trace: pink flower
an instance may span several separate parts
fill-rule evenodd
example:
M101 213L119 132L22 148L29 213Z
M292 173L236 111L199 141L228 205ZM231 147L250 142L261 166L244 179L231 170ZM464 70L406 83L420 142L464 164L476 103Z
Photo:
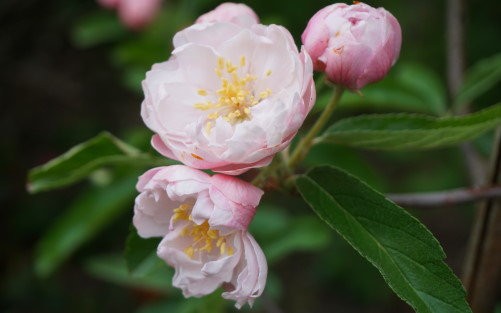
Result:
M117 9L119 13L121 19L124 24L133 29L140 29L153 19L155 15L161 6L162 0L97 0L101 5L108 8Z
M306 29L302 35L303 44L312 57L315 70L325 72L331 81L356 91L368 84L381 80L398 58L401 45L401 30L398 22L392 14L382 8L376 9L363 3L359 3L352 5L347 5L343 3L338 3L326 7L316 13L309 22Z
M259 19L257 15L251 8L244 4L240 4L228 2L221 4L213 10L200 16L195 23L229 22L246 25L250 25L259 23Z
M285 28L274 25L267 26L259 24L246 25L224 22L195 24L177 33L174 38L174 50L170 59L163 63L155 64L143 82L145 98L142 104L142 116L146 125L157 134L152 137L152 145L162 154L194 168L207 169L226 174L237 175L251 168L266 166L271 162L273 155L287 146L295 135L315 101L315 91L312 76L312 64L309 55L303 50L300 54L290 34Z
M175 269L173 285L181 289L185 297L207 295L222 285L226 291L222 294L223 298L235 300L238 309L246 303L252 305L255 299L261 295L265 285L267 273L266 260L261 249L252 236L247 232L247 228L252 219L263 192L256 187L237 178L218 174L211 177L206 173L181 165L156 168L148 171L139 178L137 188L141 193L136 199L133 222L141 237L164 237L157 250L158 256Z

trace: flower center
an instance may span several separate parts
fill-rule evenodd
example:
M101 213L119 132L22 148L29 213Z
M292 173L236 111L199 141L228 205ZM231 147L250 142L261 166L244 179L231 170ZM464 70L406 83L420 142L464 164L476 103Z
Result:
M227 239L228 236L220 236L218 230L210 229L210 227L207 220L203 223L199 225L193 222L189 209L189 205L183 204L173 210L174 214L172 218L173 222L180 220L192 222L181 231L181 236L190 236L192 239L192 243L182 251L192 260L195 254L204 251L211 253L215 247L219 249L220 256L225 254L229 256L233 255L234 249L228 244Z
M217 99L217 102L209 101L194 104L195 109L205 110L212 110L207 116L206 132L209 133L213 125L212 121L220 117L232 125L250 119L251 112L250 108L269 96L272 92L269 88L256 94L253 89L253 83L258 77L244 72L246 61L245 56L241 56L239 66L235 65L228 59L224 60L222 57L218 57L217 66L215 69L216 75L221 79L221 88L212 94L204 89L199 89L197 94ZM270 76L272 71L268 70L265 76Z

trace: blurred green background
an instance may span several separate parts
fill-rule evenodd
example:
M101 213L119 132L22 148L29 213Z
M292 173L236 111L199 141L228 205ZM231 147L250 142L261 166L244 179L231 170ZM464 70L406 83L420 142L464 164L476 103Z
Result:
M233 312L232 304L220 299L219 293L200 299L183 300L181 293L170 286L171 270L154 257L148 258L130 276L122 257L133 211L135 177L148 168L140 166L119 166L98 171L85 181L64 189L31 195L25 189L27 171L63 153L73 146L107 130L144 151L151 151L149 144L150 133L142 122L139 113L142 96L140 83L151 64L168 59L173 34L191 24L201 14L214 8L221 1L199 0L166 0L154 21L141 31L132 31L123 26L115 13L99 7L94 1L34 0L2 0L0 4L0 51L1 155L0 198L2 203L0 258L0 312L129 312L146 313ZM250 229L267 254L270 270L266 293L256 304L252 312L375 312L411 312L410 308L394 295L377 272L336 234L321 223L297 195L275 192L266 196ZM383 112L414 112L441 116L450 111L452 103L446 87L446 1L387 0L366 2L374 7L383 6L397 17L403 30L403 44L400 60L385 80L364 89L365 98L347 94L333 119L362 113ZM464 162L457 147L419 152L376 152L331 145L318 145L301 166L324 163L337 165L358 176L382 192L433 191L470 185ZM501 7L496 0L476 1L466 1L465 36L466 67L500 52ZM458 207L410 211L432 230L448 255L447 263L460 275L474 206ZM317 10L331 3L327 1L254 0L245 2L255 10L265 24L281 24L289 29L298 42L308 20ZM472 102L472 110L483 108L500 100L499 84ZM491 132L476 140L474 144L487 159L492 136ZM317 107L305 124L310 124L329 93L326 87L319 90ZM52 249L66 251L65 258L52 254ZM70 215L71 222L64 222L65 214ZM105 213L94 217L96 211Z

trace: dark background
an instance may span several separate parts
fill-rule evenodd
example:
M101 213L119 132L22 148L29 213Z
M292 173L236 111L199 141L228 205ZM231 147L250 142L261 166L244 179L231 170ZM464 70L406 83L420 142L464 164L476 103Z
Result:
M88 182L84 182L64 189L29 196L25 189L27 171L63 153L73 146L106 130L124 138L142 138L134 143L147 149L149 133L139 115L141 100L140 81L151 64L168 59L173 32L190 25L198 15L215 7L220 2L205 0L167 0L154 25L142 31L135 32L122 27L114 13L104 10L92 1L37 0L1 0L0 5L0 138L2 174L0 178L1 221L0 228L0 312L156 312L151 304L164 300L166 296L135 286L118 284L92 274L83 265L89 257L107 253L122 254L132 214L132 203L120 216L80 249L52 275L41 279L34 271L35 247L41 238ZM292 251L271 266L273 276L263 301L256 306L255 312L411 312L410 308L394 296L373 268L333 232L327 243L314 251ZM469 185L464 163L457 148L423 152L381 153L340 149L348 168L364 164L362 176L378 189L384 192L430 191ZM411 63L432 70L446 86L446 1L387 0L367 2L374 7L383 6L397 17L403 30L403 45L399 63ZM466 3L465 26L465 67L501 51L501 7L496 0L470 1ZM448 256L447 263L460 275L474 206L411 211L438 237ZM265 22L285 25L298 41L307 21L316 11L331 3L327 1L256 0L247 2ZM292 216L312 215L302 203L293 205L287 195L278 195L269 200L279 211L287 208ZM499 101L498 89L494 88L472 104L475 110ZM318 147L313 153L323 160L331 151L325 147ZM174 292L166 297L179 301L180 295ZM360 113L360 110L347 110L344 114ZM168 305L157 312L170 312ZM102 24L94 21L103 18Z

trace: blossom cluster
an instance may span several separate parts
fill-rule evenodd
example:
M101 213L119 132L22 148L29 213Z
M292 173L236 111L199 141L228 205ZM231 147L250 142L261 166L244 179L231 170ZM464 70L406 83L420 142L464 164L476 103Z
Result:
M151 169L141 176L137 185L140 195L136 198L133 223L141 237L163 237L157 251L158 256L175 269L173 285L181 289L185 297L206 295L223 286L223 298L235 300L238 308L247 303L251 306L264 290L267 273L266 259L260 247L247 230L263 193L260 189L236 177L250 169L268 166L275 154L288 146L315 103L316 96L313 78L313 69L325 71L331 80L353 90L382 77L398 56L400 32L385 29L394 22L386 11L375 13L366 4L335 5L320 12L311 20L303 35L304 46L299 50L288 30L281 26L261 24L256 13L245 4L225 3L200 17L192 25L174 35L172 56L166 61L153 66L142 83L145 97L140 110L144 123L154 132L151 143L160 154L184 164ZM364 59L351 66L360 70L344 73L349 66L339 69L335 67L350 61L351 56ZM375 65L370 65L376 54L384 53L384 60ZM364 32L370 35L369 43L363 42ZM200 169L219 173L212 176ZM372 24L382 25L376 32ZM355 14L346 9L355 6ZM357 52L361 46L365 52Z

